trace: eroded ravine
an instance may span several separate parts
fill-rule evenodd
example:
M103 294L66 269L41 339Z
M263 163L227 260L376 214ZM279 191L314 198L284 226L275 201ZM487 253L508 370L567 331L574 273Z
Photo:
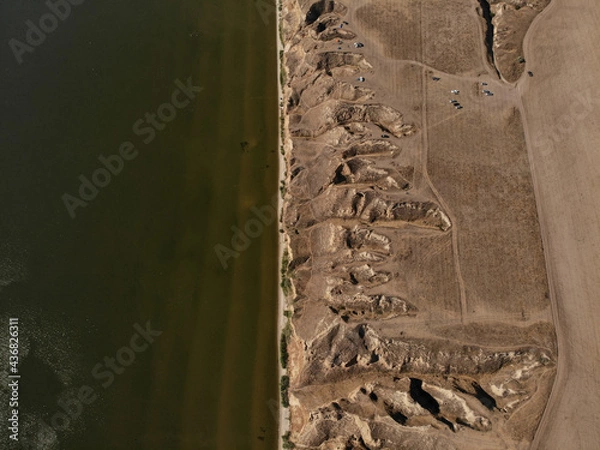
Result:
M493 16L491 11L490 4L488 0L478 0L481 11L481 15L485 22L485 44L487 52L487 56L488 60L497 72L499 76L500 74L496 65L495 61L494 48L494 38L495 36L493 20L492 21Z
M482 8L484 18L488 24L486 42L489 47L490 29L492 34L492 47L491 51L495 67L504 80L514 84L525 72L525 59L523 49L523 43L527 32L535 17L547 7L551 0L479 0Z

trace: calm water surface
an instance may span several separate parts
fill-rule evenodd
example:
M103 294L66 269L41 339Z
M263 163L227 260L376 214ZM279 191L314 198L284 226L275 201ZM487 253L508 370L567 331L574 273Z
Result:
M5 432L0 433L0 448L69 449L276 449L277 425L272 412L277 403L276 307L277 227L274 222L224 269L213 250L218 243L231 248L232 226L242 227L254 215L250 208L269 204L277 188L277 114L275 16L265 23L252 0L109 0L84 2L18 65L8 45L10 38L25 39L25 20L37 22L48 10L43 1L9 0L0 5L0 90L2 105L0 121L0 319L18 315L21 323L21 446L9 445ZM130 141L139 153L84 207L77 208L72 219L60 198L66 193L77 197L81 175L89 178L100 167L99 156L116 154L124 141ZM134 123L170 100L177 78L185 83L189 78L204 90L147 144L131 130ZM136 325L147 326L163 332L125 368L110 369L114 380L105 388L106 357L127 356ZM85 384L93 390L94 400L80 408L72 406L67 426L52 420ZM1 407L0 416L4 422L8 408Z

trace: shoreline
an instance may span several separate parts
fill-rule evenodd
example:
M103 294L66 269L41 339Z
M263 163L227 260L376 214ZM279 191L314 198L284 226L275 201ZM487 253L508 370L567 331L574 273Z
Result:
M277 274L278 284L277 339L278 385L278 448L283 449L283 436L290 430L289 419L289 408L285 408L282 403L281 392L280 388L282 377L287 375L287 369L284 369L281 364L281 338L285 325L284 314L287 304L287 300L282 288L282 275L281 266L285 250L288 250L287 241L285 233L280 231L282 229L283 211L283 196L280 190L278 194L277 212L278 216L278 270ZM283 53L284 48L281 39L281 13L280 6L282 0L279 0L276 6L276 31L277 53L277 74L278 110L278 143L277 147L279 176L278 177L278 191L286 178L287 166L285 152L280 151L284 145L282 138L285 128L281 125L285 119L281 105L283 94L283 86L281 83L281 78L283 62ZM285 416L287 411L288 417Z

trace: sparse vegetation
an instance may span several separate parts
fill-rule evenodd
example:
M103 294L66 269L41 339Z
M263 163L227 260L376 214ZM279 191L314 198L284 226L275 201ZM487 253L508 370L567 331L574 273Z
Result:
M296 448L295 444L290 440L291 432L288 431L287 433L282 436L283 445L282 443L283 450L284 449L292 449Z
M280 340L280 362L283 369L287 369L287 365L289 356L287 348L288 340L285 334L285 332L282 332Z
M286 186L285 181L282 180L280 186L280 191L282 199L284 196L285 198L286 190Z
M288 343L292 332L291 319L293 313L291 310L287 310L282 314L286 317L287 321L286 325L283 327L280 339L280 362L283 369L286 369L288 364ZM291 289L291 282L288 277L289 255L288 251L284 250L281 263L281 287L286 297L288 296Z
M286 83L286 76L284 64L284 51L280 50L279 54L280 64L280 81L282 88Z
M289 397L288 393L289 387L289 376L285 375L281 377L280 389L281 393L281 401L282 405L285 409L289 407Z
M283 254L282 258L281 273L281 283L280 285L282 289L285 296L287 297L291 290L291 281L289 278L288 270L289 260L289 255L286 249ZM285 186L282 181L283 186L281 188L285 190ZM282 195L285 195L285 191L282 190Z
M288 297L291 292L292 286L291 281L287 276L283 278L280 284L280 285L285 297Z
M283 46L284 43L283 28L283 23L281 15L283 8L283 4L282 0L280 0L277 7L278 9L279 14L277 14L278 25L278 29L280 42Z
M288 267L290 262L289 257L289 253L287 249L283 251L281 265L281 273L282 277L286 276L288 271Z
M288 344L292 329L291 330L291 325L288 318L288 321L282 331L280 339L280 362L283 369L287 369L289 356L288 349Z

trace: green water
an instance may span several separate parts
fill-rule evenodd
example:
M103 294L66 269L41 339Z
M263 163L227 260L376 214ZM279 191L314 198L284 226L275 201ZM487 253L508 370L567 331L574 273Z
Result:
M60 399L69 398L83 385L91 386L97 398L71 419L68 427L30 448L93 449L276 449L277 425L271 410L278 399L276 337L277 226L271 223L225 270L213 250L218 243L231 248L232 225L242 228L253 215L251 207L269 204L277 188L277 110L275 16L261 16L253 1L144 0L88 2L82 4L18 66L8 44L1 49L0 192L0 265L4 279L0 293L0 314L20 317L24 357L21 364L21 436L29 437L50 425ZM89 178L101 166L98 156L116 154L124 141L131 141L139 153L85 207L75 208L75 218L70 217L61 197L66 193L77 197L80 174ZM134 123L170 100L176 81L190 79L204 90L147 144L131 130ZM163 333L105 388L91 369L129 344L136 323L144 326L147 321ZM24 40L25 19L38 20L48 9L40 2L27 1L0 6L3 44L13 37Z

